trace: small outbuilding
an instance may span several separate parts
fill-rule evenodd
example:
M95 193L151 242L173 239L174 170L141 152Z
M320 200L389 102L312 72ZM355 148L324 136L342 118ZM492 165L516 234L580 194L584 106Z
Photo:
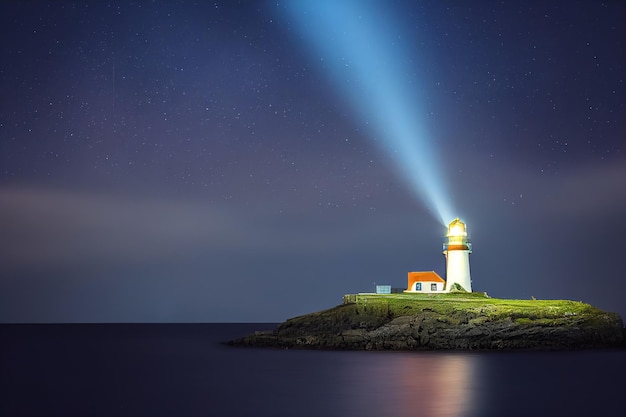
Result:
M405 292L418 293L433 293L444 292L445 280L434 271L419 271L417 272L408 272L408 284Z
M376 285L376 294L391 294L392 290L392 289L391 285Z

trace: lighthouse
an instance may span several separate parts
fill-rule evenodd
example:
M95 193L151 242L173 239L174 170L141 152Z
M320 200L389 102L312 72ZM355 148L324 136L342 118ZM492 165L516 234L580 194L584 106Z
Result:
M446 259L446 286L445 291L449 292L453 289L454 284L458 284L468 292L472 292L471 283L469 261L469 255L472 251L472 246L470 241L467 236L467 232L466 225L459 218L455 218L448 226L448 230L443 245L443 253Z

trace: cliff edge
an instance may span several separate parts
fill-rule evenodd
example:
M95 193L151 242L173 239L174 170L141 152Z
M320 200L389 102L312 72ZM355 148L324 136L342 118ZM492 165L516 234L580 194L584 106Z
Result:
M351 294L344 296L343 304L326 310L289 319L271 331L260 331L246 337L228 342L229 345L244 346L344 350L497 350L542 349L550 350L623 347L625 342L623 323L618 314L605 312L586 303L563 300L512 300L489 298L483 293L451 293L432 295L400 294L379 295L371 294Z

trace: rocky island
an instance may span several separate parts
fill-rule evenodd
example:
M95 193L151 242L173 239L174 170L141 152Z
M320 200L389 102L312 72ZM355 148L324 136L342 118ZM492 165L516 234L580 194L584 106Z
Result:
M254 334L227 343L231 345L265 347L340 350L512 350L525 349L560 350L625 347L625 331L620 316L581 302L562 300L514 300L490 298L484 293L459 293L440 294L351 294L344 296L342 304L326 310L289 319L272 331L258 331Z

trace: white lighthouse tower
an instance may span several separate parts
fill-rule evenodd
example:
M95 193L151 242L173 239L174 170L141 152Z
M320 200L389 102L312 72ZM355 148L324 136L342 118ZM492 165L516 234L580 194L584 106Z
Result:
M470 241L467 236L466 225L458 217L449 224L445 240L443 244L443 253L446 258L446 284L445 291L448 292L453 288L454 284L458 284L468 292L472 292L471 283L469 261L469 255L472 251L472 246Z

